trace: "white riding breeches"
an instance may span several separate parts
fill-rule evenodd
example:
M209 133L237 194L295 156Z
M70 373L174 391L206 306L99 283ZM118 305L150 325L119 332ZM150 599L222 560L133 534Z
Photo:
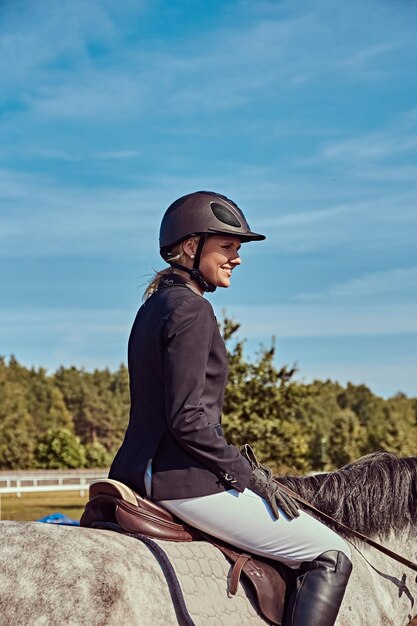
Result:
M300 510L300 516L290 521L281 511L278 519L274 518L266 501L249 489L245 489L243 494L234 489L202 497L159 501L160 505L188 524L209 534L249 552L283 562L292 568L297 568L303 561L312 561L317 557L327 551L334 550L342 552L351 560L350 549L346 542L333 531L307 513ZM147 496L151 493L152 465L150 461L145 474L144 479Z
M304 511L300 511L300 516L290 521L282 512L277 520L272 515L266 502L252 491L247 489L242 493L232 490L196 498L158 501L158 503L185 522L203 531L251 553L261 555L283 562L292 568L296 568L304 561L312 561L322 553L332 550L341 551L351 560L350 549L346 542L333 531Z

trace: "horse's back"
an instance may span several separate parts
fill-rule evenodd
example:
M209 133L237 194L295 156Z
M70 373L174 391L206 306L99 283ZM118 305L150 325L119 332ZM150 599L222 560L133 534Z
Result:
M109 626L123 623L131 625L164 624L168 626L178 624L162 570L145 545L138 541L110 532L29 522L0 522L0 606L3 624L38 626L63 623L70 625Z

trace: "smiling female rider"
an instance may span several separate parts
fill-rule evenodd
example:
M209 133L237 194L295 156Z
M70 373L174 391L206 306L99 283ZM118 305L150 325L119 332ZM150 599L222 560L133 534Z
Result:
M303 511L298 511L295 502L274 483L264 470L242 455L238 449L225 441L221 425L221 415L227 376L227 355L211 305L203 296L219 287L229 288L233 270L241 263L239 252L241 243L266 239L263 235L252 232L242 212L234 202L217 193L200 191L179 198L167 210L162 221L160 233L160 249L162 257L171 267L158 273L150 284L131 331L128 353L131 399L130 421L123 443L112 464L109 477L125 483L139 493L156 501L184 521L210 534L251 552L284 562L294 569L303 566L286 612L285 626L332 626L336 618L351 570L349 547L340 537Z

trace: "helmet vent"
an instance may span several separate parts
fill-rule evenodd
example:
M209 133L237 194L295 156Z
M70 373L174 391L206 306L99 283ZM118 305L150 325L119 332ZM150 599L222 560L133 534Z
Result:
M216 218L223 223L233 227L240 228L241 224L234 214L230 209L223 205L215 202L211 202L211 208Z

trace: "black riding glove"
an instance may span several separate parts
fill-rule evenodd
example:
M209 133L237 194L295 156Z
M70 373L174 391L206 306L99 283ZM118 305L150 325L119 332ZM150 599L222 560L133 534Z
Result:
M240 449L242 455L249 461L252 469L252 474L249 487L255 493L266 500L270 506L273 514L277 520L279 517L279 507L289 519L293 519L299 516L298 506L294 498L281 489L278 483L274 481L271 469L265 466L259 464L253 451L250 445L246 444Z

